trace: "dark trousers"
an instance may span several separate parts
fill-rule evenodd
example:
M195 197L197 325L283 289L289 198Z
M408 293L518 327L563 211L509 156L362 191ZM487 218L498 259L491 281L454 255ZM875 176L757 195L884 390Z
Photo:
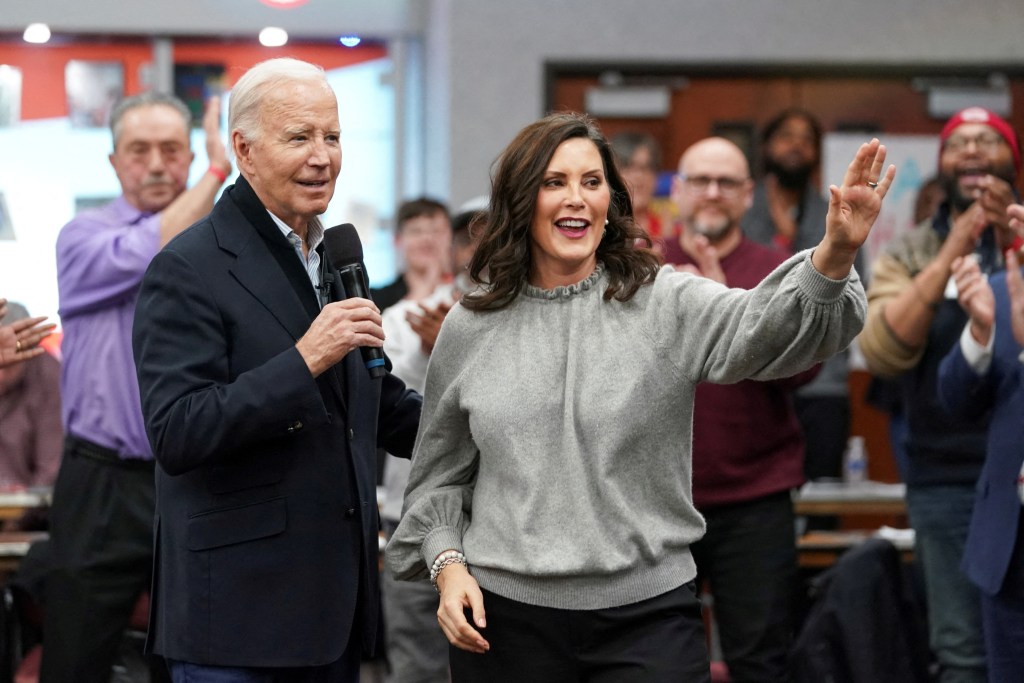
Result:
M154 463L143 461L120 461L113 451L70 437L66 441L62 465L54 488L51 522L50 550L53 567L46 579L41 683L108 683L121 639L139 595L150 586L153 549L154 487Z
M749 682L768 683L788 680L787 659L794 638L798 577L798 564L795 544L794 517L789 491L785 491L750 502L701 510L708 524L705 536L690 547L698 569L698 581L707 581L714 599L713 612L718 626L723 655L734 683Z
M383 611L386 627L387 659L390 669L390 680L396 683L449 683L449 667L448 642L438 625L437 615L439 600L437 592L427 581L400 581L395 579L388 568L384 568L381 588Z
M342 657L329 665L305 667L279 668L225 667L201 665L177 661L168 661L173 683L359 683L360 649L358 637L353 637Z
M982 615L989 681L993 683L1001 683L1020 680L1024 667L1024 514L1018 513L1022 517L1018 520L1017 533L1013 552L1001 590L994 596L981 591Z
M794 403L805 441L805 475L808 480L842 477L843 468L843 457L850 430L851 412L849 398L844 396L820 396L808 397L796 396Z
M710 681L709 664L699 602L691 583L651 599L617 608L581 611L556 609L523 604L483 590L488 627L479 631L492 647L486 654L476 654L450 647L452 683L703 683Z

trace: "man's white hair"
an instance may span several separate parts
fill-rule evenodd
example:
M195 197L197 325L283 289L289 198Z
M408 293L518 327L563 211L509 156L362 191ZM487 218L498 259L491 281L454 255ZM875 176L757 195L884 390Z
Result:
M255 65L240 78L232 89L229 104L229 131L239 130L245 139L251 141L256 140L261 134L262 117L261 112L261 104L265 96L276 88L295 81L328 83L323 69L316 65L292 58L274 58Z

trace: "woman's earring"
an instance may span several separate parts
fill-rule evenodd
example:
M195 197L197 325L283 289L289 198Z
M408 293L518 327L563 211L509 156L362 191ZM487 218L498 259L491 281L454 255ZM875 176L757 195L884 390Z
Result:
M610 222L608 218L606 218L605 222L605 226L609 225L609 221Z

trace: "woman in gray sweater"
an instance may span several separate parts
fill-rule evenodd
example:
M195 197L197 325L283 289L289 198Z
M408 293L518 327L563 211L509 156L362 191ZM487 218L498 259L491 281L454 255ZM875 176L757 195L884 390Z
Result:
M826 235L815 249L794 255L753 290L731 290L710 280L660 267L645 235L632 222L629 196L605 140L587 117L556 113L524 128L500 156L494 176L489 218L470 273L485 285L450 311L429 364L422 418L403 517L388 548L388 563L399 578L434 580L440 594L439 622L450 643L453 681L572 681L645 682L708 680L708 662L689 545L703 535L704 524L691 499L691 429L694 389L700 381L722 383L789 376L845 348L861 328L867 303L852 261L868 233L895 172L891 166L882 174L885 152L876 139L860 148L840 188L832 187Z

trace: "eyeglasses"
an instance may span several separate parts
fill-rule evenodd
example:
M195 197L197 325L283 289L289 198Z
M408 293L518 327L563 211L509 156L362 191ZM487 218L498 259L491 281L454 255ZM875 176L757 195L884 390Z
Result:
M990 153L998 150L1005 141L1002 136L994 132L984 132L972 137L960 135L953 135L947 138L943 146L944 151L948 151L956 153L966 151L970 144L974 143L978 150L986 153Z
M683 183L685 188L691 192L697 194L706 192L713 183L717 185L719 192L724 196L734 196L741 192L747 185L748 178L735 178L726 176L722 177L714 177L701 175L697 176L689 176L684 174L680 174L676 177Z

